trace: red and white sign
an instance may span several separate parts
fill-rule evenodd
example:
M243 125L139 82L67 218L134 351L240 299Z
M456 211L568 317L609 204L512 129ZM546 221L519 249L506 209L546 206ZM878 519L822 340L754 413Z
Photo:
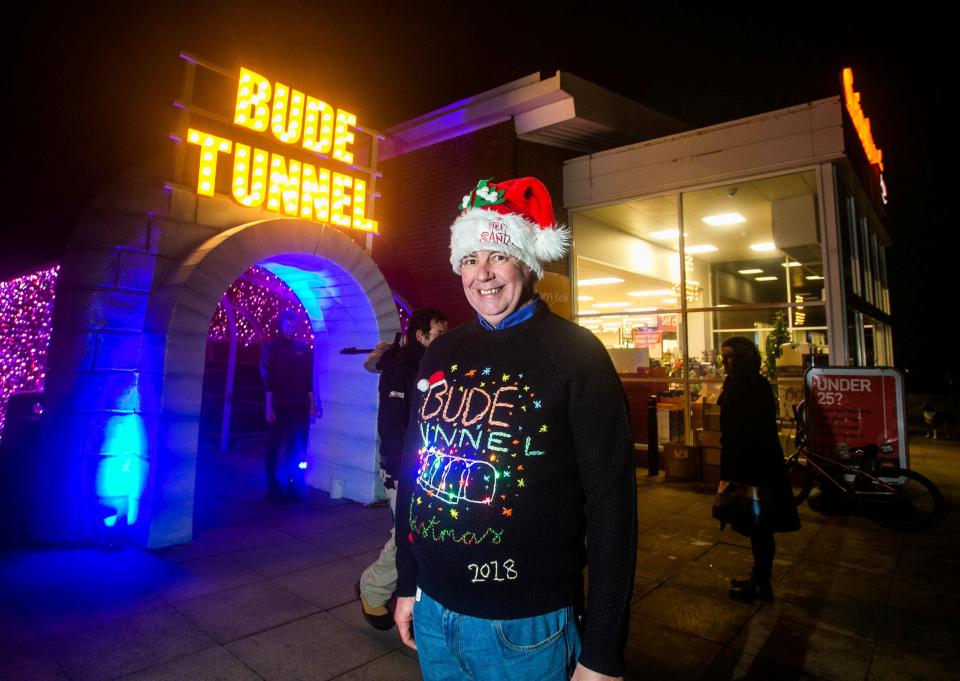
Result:
M816 367L807 370L804 376L808 422L807 426L811 449L825 456L847 458L849 450L875 444L881 448L880 459L901 467L908 468L908 446L902 375L895 369L877 368Z
M648 328L634 328L632 331L632 339L635 347L647 347L659 345L661 341L661 332L657 330Z

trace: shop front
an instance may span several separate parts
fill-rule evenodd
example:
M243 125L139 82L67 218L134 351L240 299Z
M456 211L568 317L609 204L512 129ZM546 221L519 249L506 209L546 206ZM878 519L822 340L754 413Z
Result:
M838 97L569 160L564 166L564 201L575 237L570 263L575 321L593 331L607 346L630 397L636 442L647 443L647 397L658 396L658 441L687 447L703 445L704 470L715 476L719 457L715 401L723 382L718 350L724 339L738 334L753 339L762 353L765 372L776 390L785 434L803 393L802 374L808 365L888 366L892 364L890 314L884 249L890 243L882 222L883 206L862 174L864 149L850 132L852 116ZM865 175L869 180L882 179L878 172Z

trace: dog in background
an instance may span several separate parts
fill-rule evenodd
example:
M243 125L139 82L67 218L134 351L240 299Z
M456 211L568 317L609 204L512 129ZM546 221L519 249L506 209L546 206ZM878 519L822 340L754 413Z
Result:
M957 417L953 412L938 411L933 403L927 403L922 406L922 411L926 428L926 433L925 438L934 440L938 439L938 432L943 431L947 439L951 439L954 433L957 429Z

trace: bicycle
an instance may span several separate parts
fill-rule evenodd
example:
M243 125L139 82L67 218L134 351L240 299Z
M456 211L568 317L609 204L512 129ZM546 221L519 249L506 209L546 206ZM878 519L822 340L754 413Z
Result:
M825 495L834 495L861 508L876 522L885 527L901 530L918 530L933 526L941 520L944 512L943 496L935 484L923 475L911 470L885 464L877 460L883 450L875 444L851 451L851 459L859 460L857 465L849 465L812 451L807 447L805 420L805 406L802 402L794 411L796 423L795 452L786 458L786 465L793 489L794 500L799 507L808 497L815 481Z

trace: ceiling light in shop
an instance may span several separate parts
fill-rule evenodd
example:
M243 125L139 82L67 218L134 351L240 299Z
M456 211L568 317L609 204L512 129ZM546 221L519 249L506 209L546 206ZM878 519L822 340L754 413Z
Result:
M629 312L654 312L659 308L653 307L639 307L637 308L630 308L624 311Z
M801 266L801 263L795 261L791 261L787 263L781 263L781 266L786 268L797 267Z
M666 298L662 300L663 303L668 304L676 304L678 299L674 298Z
M762 242L749 245L752 250L758 252L766 252L776 250L776 245L772 242Z
M717 247L709 244L703 244L701 245L697 245L685 247L685 252L688 254L695 254L713 252L717 251L719 249Z
M762 277L755 277L755 280L763 282L768 281L773 281L777 280L777 277L773 276L764 276Z
M741 270L738 270L738 273L744 275L756 274L760 274L764 271L761 269L745 269Z
M675 239L679 237L679 229L667 229L665 230L661 230L649 233L648 236L654 239L659 240Z
M628 302L606 302L602 303L596 303L591 306L596 309L613 308L624 307L629 307L630 303Z
M808 280L823 280L824 278L823 276L819 275L807 275L806 278Z
M577 300L580 302L590 301L594 300L594 297L585 295L580 295L582 296L578 296Z
M584 279L577 282L578 286L583 287L621 283L625 280L615 277L599 277L601 278Z
M659 289L657 290L640 290L627 292L627 295L633 297L653 297L670 295L674 292L670 289Z
M709 216L702 218L703 222L711 226L724 226L746 222L746 218L737 212Z

